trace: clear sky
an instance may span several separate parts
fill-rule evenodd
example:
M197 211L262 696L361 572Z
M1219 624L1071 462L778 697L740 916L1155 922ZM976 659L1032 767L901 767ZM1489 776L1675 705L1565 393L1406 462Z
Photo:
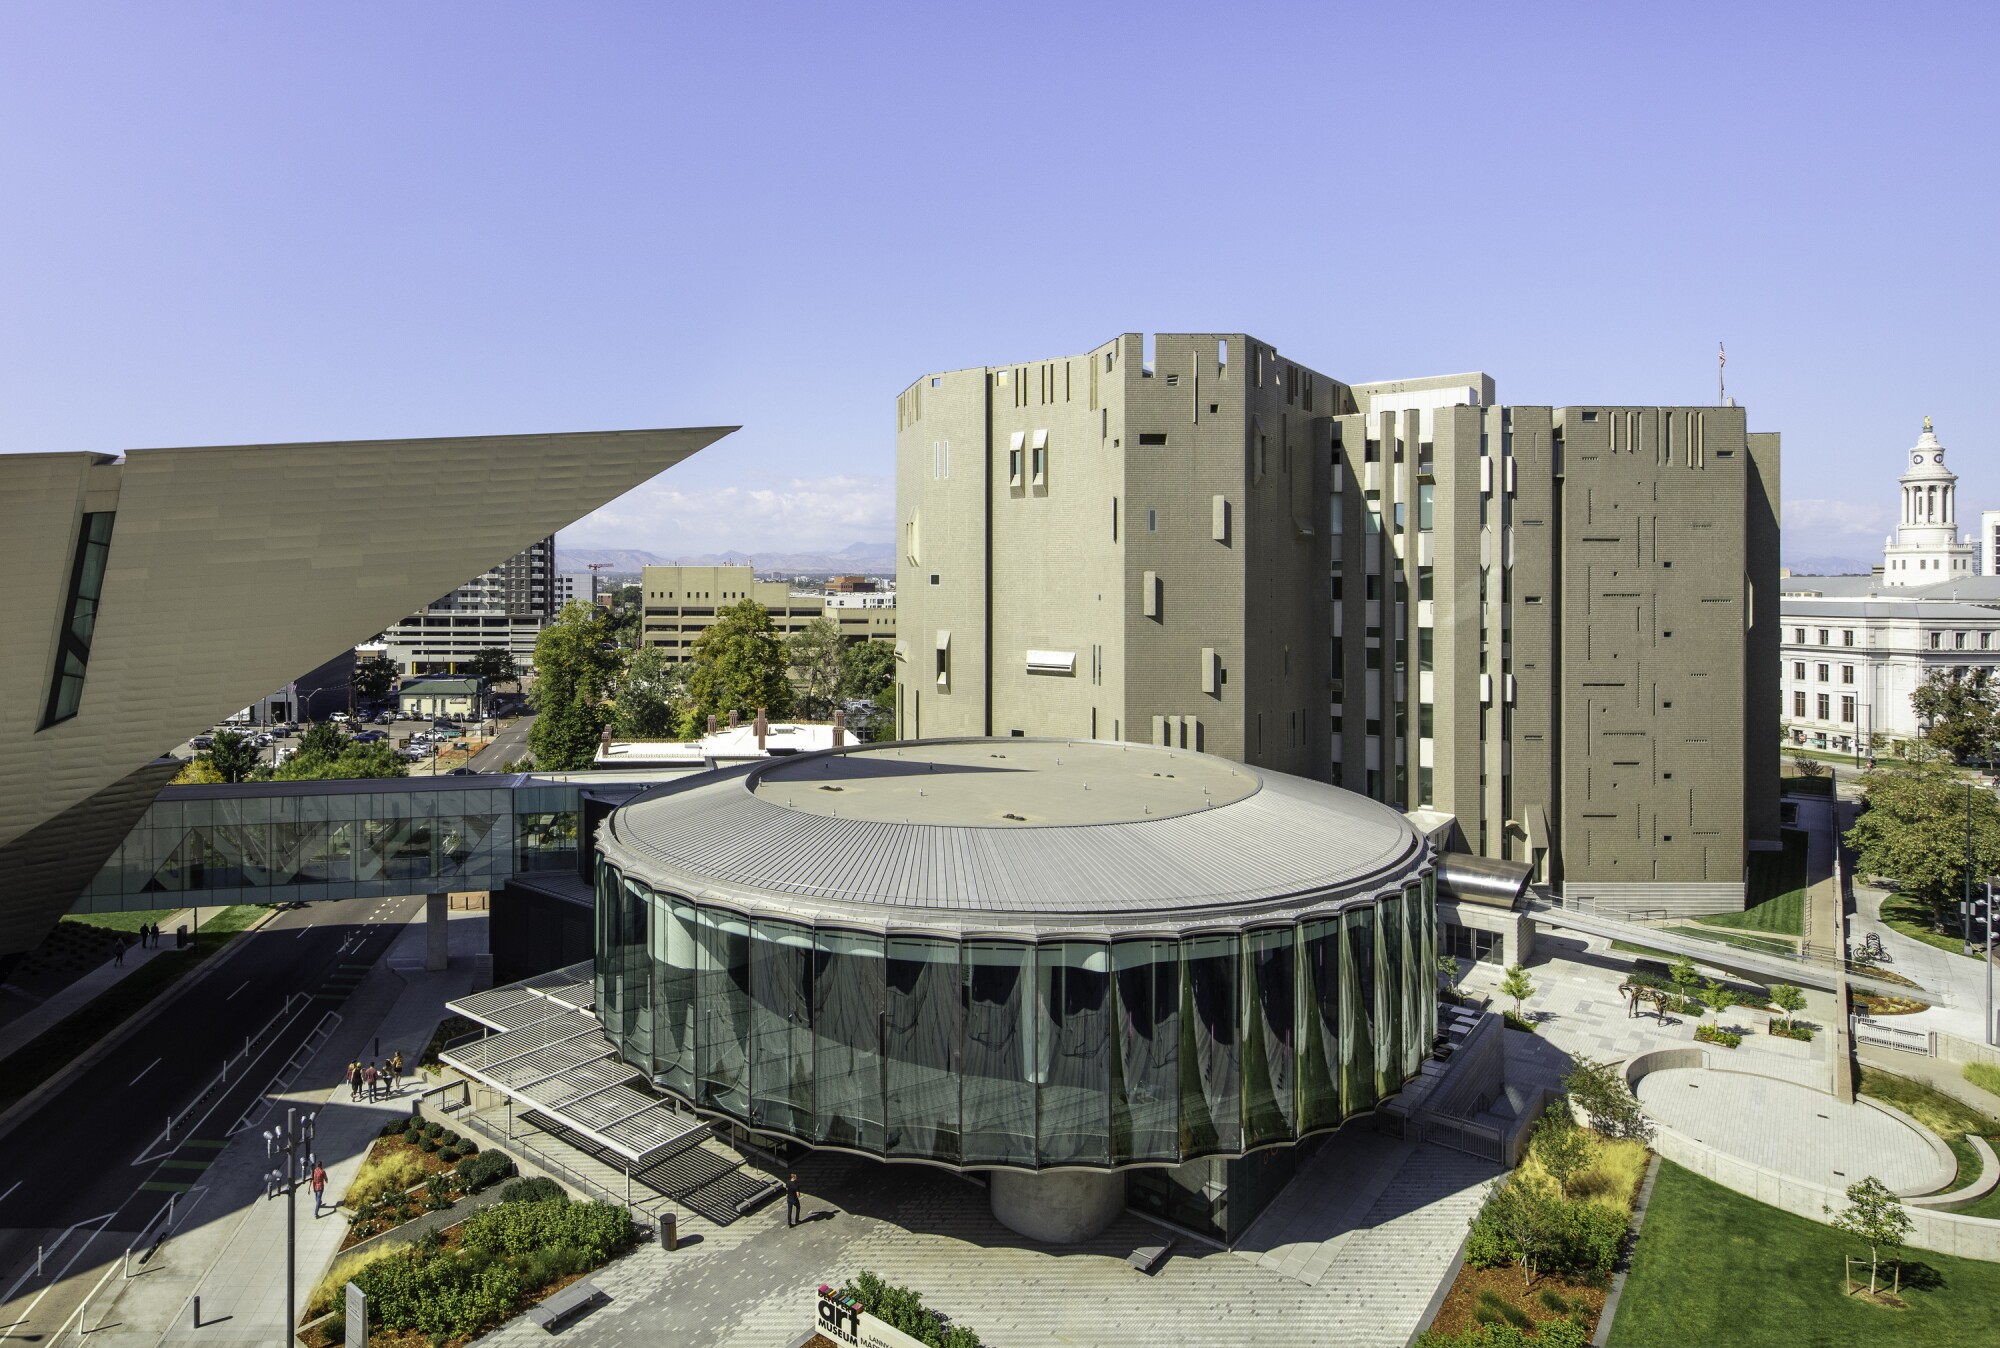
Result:
M1972 508L2000 504L1995 420L1999 10L1991 4L1448 3L861 5L8 3L0 5L0 452L735 423L744 430L566 534L566 541L683 552L833 547L891 537L894 398L924 372L1080 351L1123 331L1246 330L1344 381L1485 368L1516 403L1713 401L1718 339L1753 428L1782 431L1787 559L1870 555L1890 525L1901 453L1932 414Z

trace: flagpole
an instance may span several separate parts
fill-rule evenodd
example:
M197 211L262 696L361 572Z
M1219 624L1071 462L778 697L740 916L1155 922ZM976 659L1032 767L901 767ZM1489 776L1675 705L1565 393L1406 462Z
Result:
M1724 381L1724 369L1726 365L1726 350L1723 344L1718 342L1718 406L1725 406L1727 402Z

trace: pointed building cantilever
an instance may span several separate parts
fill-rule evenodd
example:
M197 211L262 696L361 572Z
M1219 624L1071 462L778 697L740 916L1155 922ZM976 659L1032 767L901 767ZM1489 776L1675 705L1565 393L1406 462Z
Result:
M737 428L705 428L136 450L122 458L86 453L0 455L0 631L0 820L0 958L35 945L172 772L149 761L268 691L692 455Z

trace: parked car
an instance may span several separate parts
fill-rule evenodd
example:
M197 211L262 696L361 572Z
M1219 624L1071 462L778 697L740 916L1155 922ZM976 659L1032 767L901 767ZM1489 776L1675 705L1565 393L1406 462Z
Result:
M477 771L468 767L460 767L451 770L444 775L453 776L467 776L480 775Z
M343 711L335 711L327 718L332 722L338 724L345 724L349 722L351 718L347 712Z
M213 737L209 735L200 735L194 737L190 742L191 747L198 751L205 751L213 746Z
M375 715L373 719L375 724L386 726L392 724L396 718L393 714L387 711L383 711Z
M351 738L358 743L371 743L380 741L387 738L386 732L375 730L358 732Z

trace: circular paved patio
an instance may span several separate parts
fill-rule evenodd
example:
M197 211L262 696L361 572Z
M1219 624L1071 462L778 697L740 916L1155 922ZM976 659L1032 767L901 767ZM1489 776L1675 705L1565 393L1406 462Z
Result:
M1925 1136L1895 1117L1863 1103L1843 1104L1831 1096L1791 1082L1705 1068L1667 1068L1649 1073L1637 1082L1637 1096L1657 1122L1705 1145L1778 1174L1840 1189L1871 1174L1895 1191L1925 1191L1950 1182L1951 1171L1940 1172L1940 1160Z

